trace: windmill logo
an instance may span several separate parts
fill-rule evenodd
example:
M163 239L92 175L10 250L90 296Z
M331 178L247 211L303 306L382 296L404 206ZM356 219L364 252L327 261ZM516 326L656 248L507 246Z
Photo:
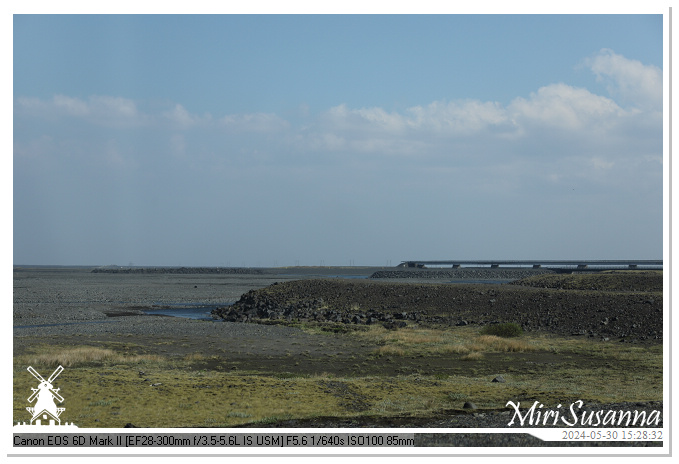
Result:
M26 369L40 382L37 388L30 388L33 392L27 400L30 403L36 402L33 407L27 407L26 410L32 415L30 425L41 426L41 425L62 426L60 416L65 410L65 408L57 406L57 403L64 403L64 398L59 394L60 388L54 388L53 383L56 378L60 375L64 369L60 364L46 381L31 365ZM75 425L66 423L64 426L73 426ZM43 420L49 422L43 424ZM24 423L18 425L29 425Z

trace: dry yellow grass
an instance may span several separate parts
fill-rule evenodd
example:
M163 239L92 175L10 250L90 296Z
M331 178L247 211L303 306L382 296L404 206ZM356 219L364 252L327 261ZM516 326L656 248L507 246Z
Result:
M536 349L534 345L522 340L504 338L492 335L483 335L478 337L477 342L478 343L495 351L508 352L516 352L533 351Z
M389 345L381 346L374 350L374 353L378 355L389 355L404 356L406 353L404 349L400 347Z
M110 364L147 361L159 361L163 358L155 355L127 355L121 354L109 349L86 346L72 348L52 349L51 351L33 355L25 355L16 361L32 365L51 367L61 365L65 367L69 367L93 363L103 363Z
M467 354L471 351L474 351L471 346L459 343L446 343L434 347L430 350L432 353L441 354ZM480 351L480 348L476 350L476 351Z
M407 344L425 344L438 343L443 340L443 333L440 331L432 331L428 330L424 331L407 331L398 331L394 332L387 337L387 341L391 342Z
M373 352L377 355L391 355L402 356L417 353L460 354L465 356L475 352L520 352L535 351L541 348L537 344L521 339L511 339L490 335L479 335L477 330L472 331L464 328L448 330L409 328L394 331L390 331L376 327L368 331L357 333L357 335L379 345ZM473 355L465 359L474 359Z

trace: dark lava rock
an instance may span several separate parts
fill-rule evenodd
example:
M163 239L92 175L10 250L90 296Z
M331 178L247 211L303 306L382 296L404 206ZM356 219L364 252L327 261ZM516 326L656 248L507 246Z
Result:
M354 325L381 324L391 330L410 324L445 327L468 324L517 323L527 332L546 331L566 336L579 334L638 343L662 343L663 323L663 292L642 292L611 290L567 290L556 288L537 288L525 285L475 284L396 283L380 281L353 281L338 279L308 279L281 283L243 294L239 301L228 307L219 308L213 311L214 317L233 322L282 322L287 323L310 322ZM641 282L645 278L657 281L656 275L636 276L636 288L655 288L653 282ZM628 280L623 284L631 285Z
M387 322L383 324L384 327L389 330L395 330L399 328L407 327L407 323L403 321L395 321L393 322Z
M433 269L383 270L373 273L369 278L374 279L453 279L476 280L505 280L520 279L536 275L551 274L555 273L555 270L545 269L526 269L496 268L492 269L486 268L470 268L444 269Z

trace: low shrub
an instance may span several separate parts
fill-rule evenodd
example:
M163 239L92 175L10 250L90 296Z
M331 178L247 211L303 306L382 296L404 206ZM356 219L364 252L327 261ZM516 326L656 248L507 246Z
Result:
M523 335L523 330L519 324L515 323L500 323L502 324L497 324L486 326L481 330L481 334L486 335L492 335L500 337L517 337Z

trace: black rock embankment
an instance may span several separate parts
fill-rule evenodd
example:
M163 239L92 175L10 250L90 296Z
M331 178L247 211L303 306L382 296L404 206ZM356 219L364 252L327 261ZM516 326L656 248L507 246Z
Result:
M521 279L537 275L554 274L555 270L545 269L492 268L459 268L457 269L409 269L381 270L374 273L369 277L372 279L425 279L478 280L508 280Z
M662 342L663 318L663 292L600 291L590 290L566 290L558 288L538 288L520 285L395 283L370 281L349 281L338 279L311 279L280 283L244 294L234 305L214 310L213 317L236 322L261 322L265 321L302 322L306 321L348 324L382 324L390 328L416 323L423 325L449 326L475 324L483 325L506 322L517 322L527 331L546 331L559 334L589 337L606 340L658 343Z
M219 308L212 311L213 316L231 322L259 322L267 320L271 321L294 322L313 322L351 324L370 324L381 323L390 329L407 326L406 320L417 321L422 321L422 314L417 312L377 310L379 309L362 310L359 303L339 304L336 297L340 295L324 293L325 297L314 297L314 291L320 289L325 281L313 281L312 287L304 286L301 295L296 289L289 292L285 290L307 281L298 281L281 284L273 284L279 288L287 287L281 291L269 292L258 290L252 290L241 296L240 300L231 306ZM326 303L326 299L332 302L332 306Z
M663 292L663 271L613 271L611 272L568 274L564 274L544 276L537 275L510 283L513 285L570 290L620 291L627 292Z

